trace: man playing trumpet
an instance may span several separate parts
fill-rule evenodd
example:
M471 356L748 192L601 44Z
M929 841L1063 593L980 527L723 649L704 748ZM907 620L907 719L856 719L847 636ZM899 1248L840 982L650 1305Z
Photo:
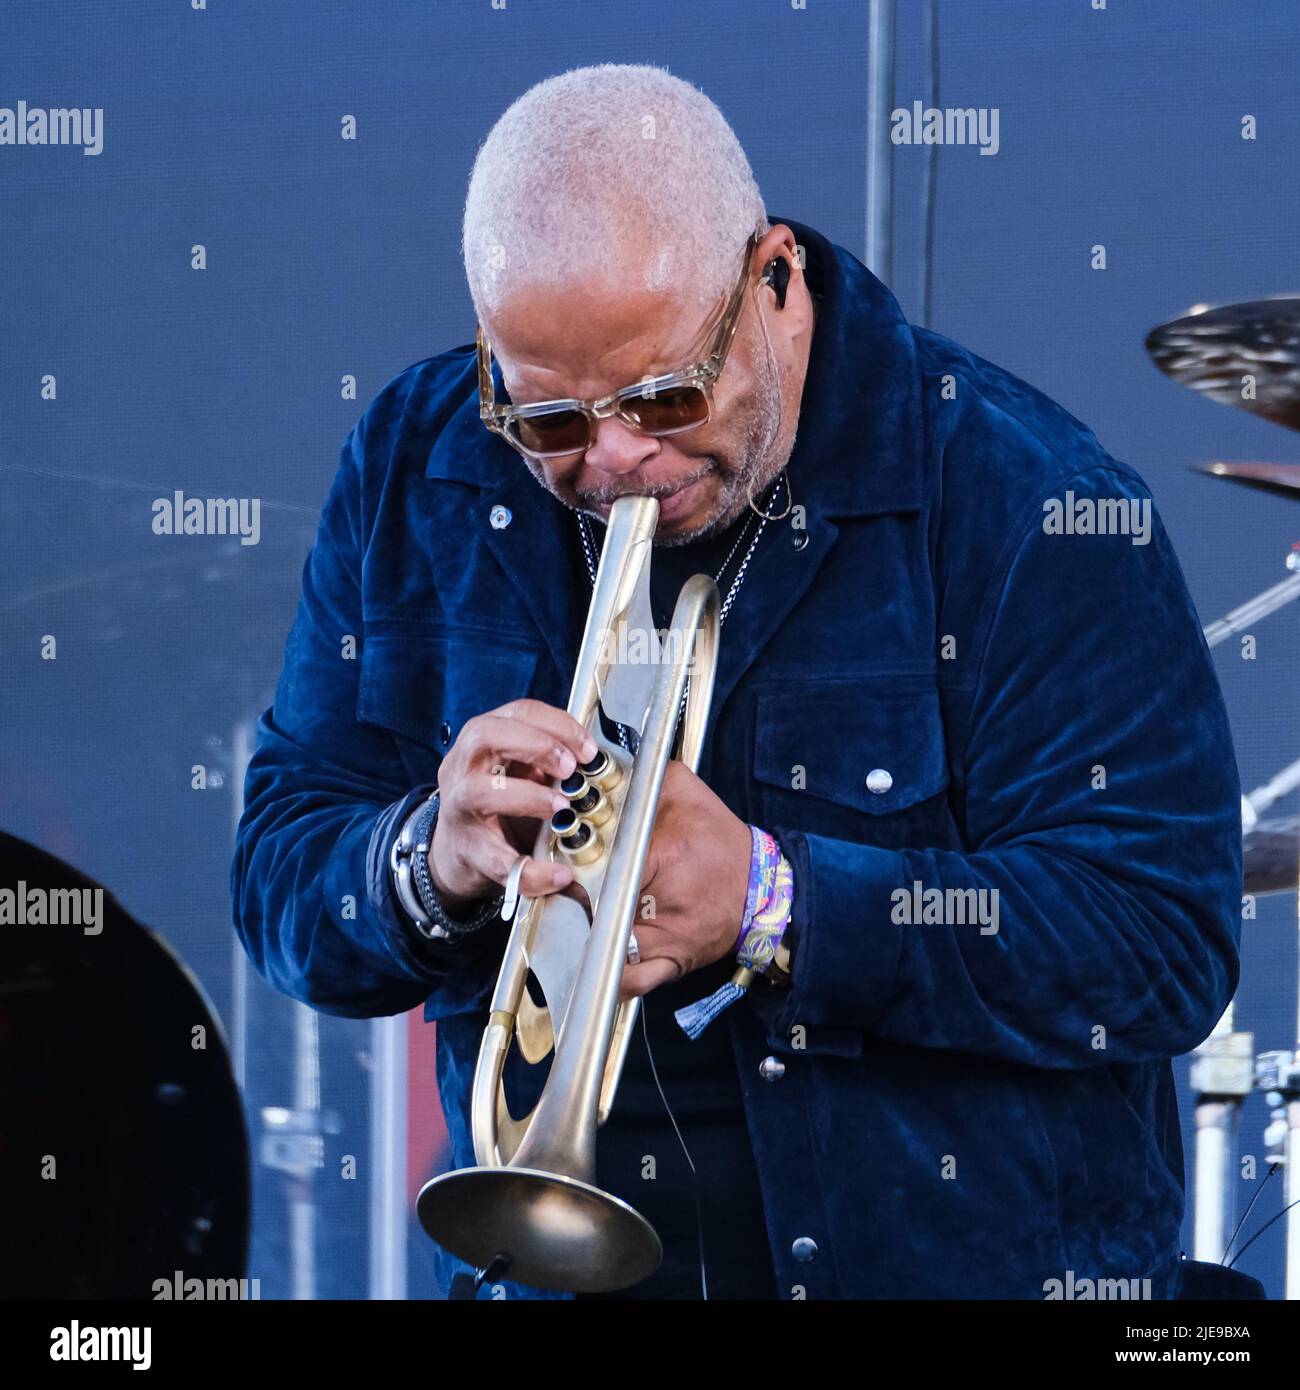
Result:
M475 1163L468 1120L472 1074L507 936L502 900L573 893L573 863L530 854L539 826L572 805L562 784L595 769L596 741L564 708L612 504L627 495L659 499L648 607L657 628L689 575L716 579L722 615L719 667L698 774L671 763L663 784L621 996L642 1001L616 1103L597 1143L597 1185L639 1210L660 1233L664 1262L624 1297L1041 1298L1052 1279L1149 1278L1155 1298L1177 1297L1184 1174L1170 1061L1205 1038L1236 987L1240 880L1239 791L1225 712L1185 583L1158 516L1146 536L1061 533L1043 522L1063 496L1150 504L1145 484L1058 405L1002 370L906 320L892 294L851 255L802 223L768 217L743 150L715 105L657 68L605 66L571 71L530 89L501 117L478 152L466 200L463 252L481 340L414 365L390 382L349 435L310 562L276 700L259 725L234 871L236 924L267 979L320 1010L363 1017L424 1006L437 1025L439 1080L456 1169ZM542 1083L523 1063L508 1077L525 1109ZM512 1296L544 1296L506 1271L496 1282ZM345 635L361 637L359 660L339 656ZM637 730L608 727L632 751ZM443 1251L443 1274L469 1271Z

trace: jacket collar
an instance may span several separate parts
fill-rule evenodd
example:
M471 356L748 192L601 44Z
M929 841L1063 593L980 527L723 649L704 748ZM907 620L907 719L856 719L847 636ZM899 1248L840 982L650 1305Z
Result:
M865 515L917 508L921 501L920 400L913 333L893 294L854 257L805 224L772 215L769 221L789 224L805 254L807 281L819 300L795 447L788 468L796 502L829 515ZM533 481L516 453L482 426L479 416L473 350L468 346L469 360L461 389L469 392L435 441L428 458L426 476L486 488L499 487L516 474ZM492 366L500 387L499 365Z
M913 331L891 291L855 258L805 224L774 216L769 220L790 226L805 254L808 285L819 300L796 441L788 468L795 501L830 516L867 515L919 508L922 480L919 383Z

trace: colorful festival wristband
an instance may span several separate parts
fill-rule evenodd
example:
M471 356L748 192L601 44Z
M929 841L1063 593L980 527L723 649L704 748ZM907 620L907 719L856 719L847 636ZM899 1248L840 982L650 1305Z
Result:
M751 865L745 912L737 947L738 968L733 977L710 996L674 1012L674 1018L690 1039L695 1040L713 1020L746 992L755 977L770 965L789 921L793 899L793 870L771 835L751 825L752 841Z
M780 858L779 846L771 835L751 824L752 850L745 911L737 937L735 949L738 954L743 947L744 940L756 913L770 899L777 864Z

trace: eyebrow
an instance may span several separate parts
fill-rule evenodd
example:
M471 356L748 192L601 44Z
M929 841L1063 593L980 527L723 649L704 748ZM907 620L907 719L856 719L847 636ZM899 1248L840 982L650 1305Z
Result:
M676 374L702 361L720 321L718 317L718 306L714 304L708 321L701 325L694 338L689 341L683 351L683 355L670 360L657 356L650 359L650 365L634 380L623 382L616 389L620 390L639 384L643 381ZM502 383L505 394L505 403L520 407L556 400L583 399L578 397L541 395L525 400L514 398L506 384L502 368ZM664 363L656 367L654 363Z
M615 390L620 390L639 385L645 380L661 378L681 372L691 365L691 361L683 360L659 368L647 369L632 380L622 382ZM507 403L519 406L538 404L553 400L584 399L574 396L537 395L530 393L530 399L516 399L506 384L503 371L502 376L502 386ZM663 359L651 359L652 364Z

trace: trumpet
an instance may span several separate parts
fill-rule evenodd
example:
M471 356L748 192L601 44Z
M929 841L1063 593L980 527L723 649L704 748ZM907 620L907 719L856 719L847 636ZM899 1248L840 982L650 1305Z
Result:
M534 899L519 897L478 1056L471 1092L471 1124L476 1166L439 1175L421 1189L416 1209L423 1228L436 1242L475 1266L532 1286L578 1293L613 1291L639 1283L653 1273L663 1257L659 1235L634 1207L595 1184L596 1132L611 1112L640 1000L619 1003L618 996L667 763L674 752L693 772L698 768L716 673L720 624L718 587L709 575L695 575L682 586L663 645L653 626L649 595L650 555L660 505L654 497L624 497L612 505L567 709L598 745L595 757L558 785L571 804L540 826L533 856L568 862L591 907L565 892ZM542 1093L529 1114L515 1119L506 1103L502 1073L512 1044L532 1064L554 1052ZM634 755L603 734L600 710L611 720L640 731ZM627 660L633 648L650 659Z

